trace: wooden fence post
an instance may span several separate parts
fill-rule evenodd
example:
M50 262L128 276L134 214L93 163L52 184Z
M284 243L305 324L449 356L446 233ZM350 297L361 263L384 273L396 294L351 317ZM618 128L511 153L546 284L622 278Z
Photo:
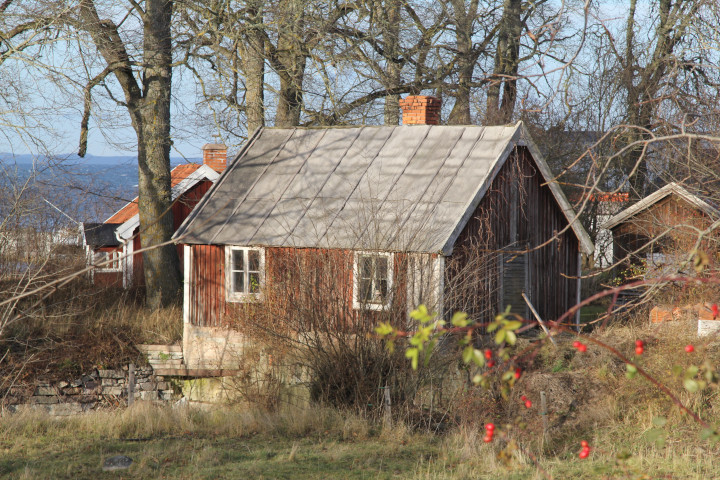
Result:
M390 391L387 384L383 387L384 393L384 423L387 428L392 426L391 404L391 400Z
M128 383L127 387L128 397L128 402L127 400L128 407L132 406L134 402L135 380L135 367L133 363L130 363L128 370Z
M542 443L544 449L544 444L546 439L548 427L547 408L546 393L543 391L540 392L541 404L541 411L543 430Z

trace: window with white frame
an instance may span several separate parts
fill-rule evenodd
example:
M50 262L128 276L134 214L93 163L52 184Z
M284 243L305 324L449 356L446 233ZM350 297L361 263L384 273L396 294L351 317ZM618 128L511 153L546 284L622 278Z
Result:
M117 250L112 251L98 251L93 254L93 264L98 266L98 270L105 271L119 271L122 269L121 256L121 251Z
M264 250L260 248L256 248L229 246L226 249L226 296L228 301L237 302L242 302L256 300L260 298L264 282Z
M354 271L354 289L353 304L356 309L364 308L378 310L387 308L390 303L392 284L392 254L377 252L359 252L355 254Z

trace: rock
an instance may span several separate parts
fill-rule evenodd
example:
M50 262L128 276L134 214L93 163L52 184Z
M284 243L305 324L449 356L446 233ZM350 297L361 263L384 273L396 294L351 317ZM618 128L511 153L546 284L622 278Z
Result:
M77 414L81 413L83 409L82 405L72 402L67 403L60 403L52 405L45 405L46 410L50 415L57 416L68 416Z
M169 401L173 399L174 395L174 391L172 390L164 390L166 391L162 391L158 392L160 400Z
M68 386L69 385L68 382L62 381L60 381L57 385L58 388L62 389Z
M118 384L117 380L109 378L103 378L101 382L102 387L107 386L113 386Z
M156 385L150 382L147 382L139 385L140 390L147 391L151 391L156 389Z
M103 471L112 471L123 470L128 468L132 465L133 461L131 458L123 455L117 455L106 459L103 465Z
M154 401L158 400L158 392L156 391L143 391L141 392L140 393L140 398L143 400L150 401Z
M54 396L58 394L56 388L48 386L38 386L35 391L34 395L39 396Z
M98 370L99 377L104 379L109 378L117 379L124 378L125 374L122 370Z
M62 389L62 393L65 395L78 395L82 393L83 389L79 387L67 387Z
M169 390L170 388L169 382L159 381L157 384L157 389L160 390Z
M29 403L32 404L54 404L59 402L58 398L55 396L33 396L32 398L31 396Z
M118 396L122 395L123 391L122 387L112 386L102 387L102 393L105 395L113 395Z

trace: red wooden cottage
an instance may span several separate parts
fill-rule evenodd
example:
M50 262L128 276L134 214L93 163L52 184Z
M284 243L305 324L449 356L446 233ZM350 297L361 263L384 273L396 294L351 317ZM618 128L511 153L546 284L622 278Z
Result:
M174 235L185 248L184 360L188 368L233 368L243 347L243 323L248 316L270 314L267 321L329 323L343 329L360 318L372 327L378 316L391 312L395 321L404 321L408 311L423 302L441 313L461 309L482 320L510 305L513 311L528 317L527 307L521 296L524 291L545 319L556 318L578 301L581 254L592 255L594 246L522 124L492 127L427 125L427 121L437 123L438 100L433 97L409 97L403 101L405 125L320 128L262 128L253 135L237 157Z
M83 223L84 243L87 255L88 265L99 265L91 271L91 277L94 283L102 285L121 285L125 288L144 285L143 262L142 253L132 253L141 249L139 232L140 224L137 197L114 214L103 223ZM171 193L173 201L172 209L174 228L177 229L220 175L226 166L227 148L220 144L206 144L203 148L203 165L191 163L177 166L171 172ZM183 249L178 246L178 252L182 259Z

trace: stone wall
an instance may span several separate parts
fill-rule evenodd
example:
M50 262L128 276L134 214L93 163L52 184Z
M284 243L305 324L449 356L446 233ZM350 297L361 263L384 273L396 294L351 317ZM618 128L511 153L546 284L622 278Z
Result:
M97 409L126 406L128 401L128 386L129 366L117 370L99 369L70 381L40 382L34 385L16 386L12 387L3 401L4 409L11 412L17 411L19 407L24 406L45 411L53 415L70 415ZM160 402L177 400L182 394L177 394L172 382L161 376L155 375L151 366L135 368L134 398L139 400L156 401Z

